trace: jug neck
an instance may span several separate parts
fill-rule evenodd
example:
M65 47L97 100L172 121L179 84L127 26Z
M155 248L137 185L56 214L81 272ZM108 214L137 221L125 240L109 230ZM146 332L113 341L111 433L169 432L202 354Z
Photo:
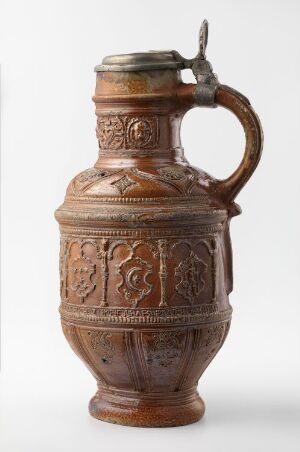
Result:
M186 162L181 145L180 134L180 127L182 118L187 109L178 100L177 93L182 84L180 71L172 69L162 70L131 72L98 72L95 96L93 97L96 107L97 124L96 133L99 145L99 157L95 167L136 166L140 164L154 166L164 163Z

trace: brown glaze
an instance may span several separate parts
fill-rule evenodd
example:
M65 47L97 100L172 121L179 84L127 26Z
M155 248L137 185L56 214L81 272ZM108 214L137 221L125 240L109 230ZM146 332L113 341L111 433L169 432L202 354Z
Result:
M98 72L94 101L96 105L97 125L96 131L100 149L99 157L94 167L84 171L69 183L64 204L55 212L61 232L60 276L61 280L61 303L60 310L64 334L75 352L88 367L98 383L98 391L90 401L89 410L94 417L105 421L134 426L173 426L191 423L201 418L204 412L204 404L197 392L197 381L221 347L230 328L231 312L228 296L232 289L231 249L229 233L229 219L240 212L233 200L253 172L260 158L262 133L259 122L247 99L228 87L219 86L215 98L216 103L232 111L245 128L246 146L243 162L231 177L221 181L190 165L184 155L180 139L180 124L185 113L197 104L194 97L196 85L182 83L180 71L173 69L133 72Z

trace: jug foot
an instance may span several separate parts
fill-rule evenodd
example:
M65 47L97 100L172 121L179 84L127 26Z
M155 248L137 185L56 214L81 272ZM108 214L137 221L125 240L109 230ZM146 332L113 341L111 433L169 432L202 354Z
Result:
M171 427L189 424L196 422L203 416L205 410L205 406L196 389L196 388L175 392L163 393L149 393L122 391L113 389L101 388L90 401L89 406L89 411L92 416L100 420L107 422L130 426L141 427Z

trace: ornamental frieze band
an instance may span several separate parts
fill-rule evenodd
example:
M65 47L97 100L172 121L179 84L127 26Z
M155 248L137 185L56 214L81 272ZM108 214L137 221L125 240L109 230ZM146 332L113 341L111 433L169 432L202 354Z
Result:
M157 308L149 309L135 308L114 308L92 307L73 305L63 301L60 307L60 312L62 319L69 321L80 321L90 323L95 323L99 322L108 323L119 323L156 324L196 322L201 323L207 323L210 321L223 320L230 318L232 311L231 307L220 312L218 304L209 304L191 307L169 308L171 307L161 309Z
M104 116L99 116L97 120L97 127L96 132L100 148L104 150L133 149L154 149L158 142L158 118L154 116L138 116L116 115L108 115Z

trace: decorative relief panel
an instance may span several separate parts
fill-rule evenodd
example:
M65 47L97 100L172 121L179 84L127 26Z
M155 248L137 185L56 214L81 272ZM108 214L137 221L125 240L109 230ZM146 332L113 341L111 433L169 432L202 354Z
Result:
M151 173L140 170L136 168L132 168L131 171L132 173L141 178L147 180L152 180L168 186L172 189L179 194L184 195L189 195L192 191L195 186L199 181L199 174L197 170L189 166L174 164L175 165L166 166L159 168L156 173Z
M155 148L158 142L158 119L154 116L141 116L137 117L117 115L98 116L96 132L100 148L106 150L129 149L148 149Z
M118 291L123 295L126 300L131 302L132 306L137 306L139 302L149 294L150 294L153 288L153 284L148 282L147 277L152 274L153 266L146 261L137 256L131 256L131 257L122 262L118 267L118 271L122 278L122 282L118 286Z
M171 189L178 196L188 196L196 191L200 202L205 205L209 205L209 200L208 196L201 188L199 184L199 174L197 170L192 167L174 164L156 169L156 172L147 172L134 167L132 168L128 167L123 169L91 168L84 171L74 178L72 182L72 191L77 196L84 193L96 183L100 181L104 182L109 178L111 178L110 182L112 186L116 187L119 193L123 196L129 186L141 183L141 179L150 183L155 182L166 188ZM136 202L147 201L152 203L152 199L136 198ZM117 179L111 176L120 175ZM158 198L163 202L167 199ZM104 200L108 198L102 196L101 199ZM131 176L134 175L134 181Z
M207 363L217 352L221 346L223 340L224 340L228 330L230 323L224 323L222 324L213 326L202 330L201 339L199 345L199 354L201 355L203 363Z
M203 336L200 345L201 348L219 344L222 340L225 332L225 324L220 324L222 325L217 325L209 328L203 332Z
M97 331L89 331L88 334L90 337L90 342L92 349L96 351L97 353L101 355L101 360L103 364L109 364L112 362L115 351L115 348L110 339L111 338L111 334L107 332Z
M78 344L88 358L90 367L93 369L96 379L106 386L108 381L112 387L119 382L121 389L133 389L132 378L126 357L128 352L127 345L124 341L126 333L118 329L113 331L111 330L100 329L95 326L95 328L88 329L84 326L78 325L77 328ZM85 308L83 305L79 307Z
M153 393L165 390L175 392L189 388L195 385L209 363L221 347L227 335L230 325L230 320L223 319L222 323L195 327L187 325L186 320L184 326L177 330L164 328L150 331L148 328L132 329L125 328L117 332L110 330L88 329L72 325L63 320L63 327L65 334L76 353L84 359L92 370L96 378L103 386L107 386L108 382L113 386L122 373L121 382L123 389Z
M202 302L206 299L206 302L216 302L216 238L209 238L199 240L179 240L173 243L170 250L170 255L174 255L175 251L181 246L185 246L188 250L188 254L185 258L181 258L174 270L176 280L175 283L175 289L176 293L193 305L201 300L201 294L203 291Z
M115 187L122 196L124 195L128 188L134 185L136 185L136 182L134 181L126 175L125 175L115 181L111 182L111 185Z
M178 284L176 284L176 291L189 301L192 305L195 299L199 296L200 292L204 289L205 285L205 281L204 276L207 270L207 264L201 260L192 250L189 256L177 266L175 270L175 274L180 280Z
M153 148L157 144L158 132L157 117L139 117L129 118L129 117L125 119L126 125L126 131L127 145L130 149L149 148Z
M104 169L90 168L80 173L76 178L76 179L79 183L94 182L110 176L120 171L121 170L110 170Z
M153 333L152 346L151 346L147 356L147 363L151 365L151 364L155 363L159 365L159 366L168 367L174 364L175 360L181 357L182 351L181 344L179 338L179 332L171 331L163 331L165 332Z
M78 175L72 180L71 184L72 190L75 196L81 195L96 183L103 180L123 171L119 169L113 170L109 169L93 168L89 168Z
M220 324L209 326L205 325L197 328L190 328L187 332L187 339L184 358L178 372L176 380L171 389L176 390L184 389L195 385L204 371L210 361L216 354L222 345L230 326L230 319Z
M76 303L76 299L84 303L87 299L90 306L109 306L108 290L117 292L121 297L119 303L111 291L110 298L115 301L112 306L126 306L130 305L135 309L148 296L152 293L149 307L183 306L182 300L186 300L190 306L216 301L216 238L178 240L174 239L145 239L141 240L104 238L98 239L72 239L64 237L62 241L60 262L61 270L61 291L63 300ZM175 304L173 300L176 294L178 299ZM119 247L123 248L115 255L116 251ZM140 246L142 251L137 252ZM113 261L112 267L109 261Z
M95 274L95 269L96 267L88 257L84 256L82 251L82 255L73 260L70 265L70 271L73 275L72 281L70 287L76 294L79 297L83 300L86 296L94 290L96 286L91 280L92 275Z
M117 116L102 116L98 118L97 123L97 127L96 132L99 143L100 148L107 149L111 149L116 150L124 147L125 141L125 127L121 118Z
M178 165L171 165L173 166L168 166L160 168L157 171L160 176L161 177L167 181L178 181L184 179L188 176L191 176L189 177L191 180L192 174L189 167Z
M105 270L104 266L101 267L101 262L103 250L103 245L106 239L101 240L83 239L73 239L69 238L65 243L64 252L63 276L62 285L63 299L68 299L77 302L85 303L86 300L92 298L94 302L100 298L101 286L100 282L105 276Z

